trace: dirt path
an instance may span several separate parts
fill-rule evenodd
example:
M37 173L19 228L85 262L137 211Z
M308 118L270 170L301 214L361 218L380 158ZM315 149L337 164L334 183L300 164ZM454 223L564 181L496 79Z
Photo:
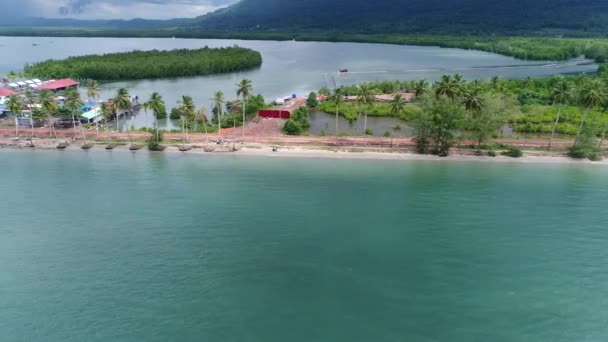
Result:
M399 138L373 137L352 137L304 136L287 136L282 134L280 128L280 120L263 120L259 122L246 125L244 141L267 144L288 145L302 145L351 146L396 147L412 147L414 143L411 138ZM189 143L200 143L219 139L243 141L242 126L235 129L223 129L219 134L189 133ZM107 139L114 140L122 140L126 141L130 138L137 141L145 140L150 137L150 133L140 132L123 133L111 132L107 135L104 131L89 130L84 132L88 139L102 141ZM527 140L515 139L496 139L496 143L527 148L542 148L548 146L548 139L531 139ZM54 131L59 139L71 139L82 140L82 132L71 129L58 129ZM33 133L34 138L51 138L51 130L46 128L34 128ZM557 140L553 142L553 148L562 149L572 145L572 141L566 140ZM0 127L0 136L9 137L15 137L15 128ZM167 140L182 140L184 136L180 133L165 133L163 137ZM25 138L32 136L32 130L20 127L19 136ZM463 145L474 144L471 142L462 142Z

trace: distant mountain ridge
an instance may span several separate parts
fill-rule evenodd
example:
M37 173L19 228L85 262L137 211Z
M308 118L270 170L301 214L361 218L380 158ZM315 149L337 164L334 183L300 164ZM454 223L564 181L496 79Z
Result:
M90 21L70 19L26 18L0 18L0 26L30 28L56 27L134 29L150 30L171 28L179 32L197 33L222 32L231 34L281 32L285 33L310 32L367 34L434 34L457 35L543 35L602 36L608 34L608 0L316 0L242 0L232 6L192 19L153 20L140 19L126 20L98 20Z
M271 31L276 30L310 30L337 31L357 33L402 33L483 34L506 34L521 33L532 34L544 31L556 31L590 33L608 33L608 1L603 0L407 0L292 0L288 2L281 0L242 0L237 4L197 18L194 26L202 29L221 30Z

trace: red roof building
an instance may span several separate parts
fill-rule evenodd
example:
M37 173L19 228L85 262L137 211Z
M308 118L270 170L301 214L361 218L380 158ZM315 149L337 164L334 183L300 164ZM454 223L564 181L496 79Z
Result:
M46 83L43 84L35 88L38 90L51 90L53 91L64 90L71 87L75 87L79 85L80 83L74 80L70 79L61 79L63 80L58 80Z
M259 116L265 118L271 118L290 119L292 113L301 107L306 105L306 98L294 98L289 100L289 102L281 106L270 109L260 110L258 113Z
M0 87L0 97L6 97L16 93L13 92L13 91Z

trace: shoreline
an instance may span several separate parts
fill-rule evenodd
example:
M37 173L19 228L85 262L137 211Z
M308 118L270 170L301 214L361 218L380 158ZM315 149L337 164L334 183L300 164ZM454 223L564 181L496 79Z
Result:
M165 151L159 152L149 151L146 146L136 151L130 151L128 143L124 143L111 150L105 150L106 143L98 142L89 142L94 146L86 150L82 149L83 142L77 141L70 144L65 150L69 151L94 152L140 153L149 154L155 153L164 154L187 154L199 156L228 156L266 158L334 159L349 160L408 161L420 161L462 163L488 163L511 164L575 165L588 166L608 166L608 159L596 161L574 159L555 152L551 154L540 154L536 151L526 150L522 158L513 158L499 155L495 157L473 155L473 150L460 150L454 149L448 157L442 157L418 154L410 150L398 149L377 149L361 147L351 148L324 146L316 146L276 145L264 143L249 143L239 147L237 151L232 152L224 151L208 152L200 145L194 145L191 150L185 152L179 151L179 144L167 142ZM38 151L61 151L56 145L63 139L35 139L36 147L27 147L28 140L0 139L0 152L7 150L17 151L21 150ZM278 148L277 152L272 151L274 147Z

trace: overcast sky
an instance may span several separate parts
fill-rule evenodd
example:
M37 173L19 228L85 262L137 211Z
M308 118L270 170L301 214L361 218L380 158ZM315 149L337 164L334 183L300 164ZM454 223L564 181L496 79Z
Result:
M0 11L3 15L10 15L16 17L70 17L82 19L126 19L135 18L160 19L194 17L229 5L239 0L0 0Z

